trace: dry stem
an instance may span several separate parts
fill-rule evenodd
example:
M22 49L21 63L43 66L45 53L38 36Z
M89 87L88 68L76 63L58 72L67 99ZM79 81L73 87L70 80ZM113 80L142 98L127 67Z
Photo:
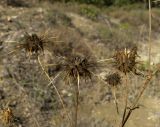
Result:
M127 110L128 100L128 77L126 73L125 78L125 105L122 119L122 125L125 119Z
M125 116L120 127L124 127L130 116L133 110L137 109L138 108L140 107L136 105L138 104L138 103L145 90L153 77L159 70L159 67L156 71L149 75L142 86L140 91L139 92L138 96L136 97L135 101L132 105L130 109L129 107L129 110L127 114L126 116L125 114Z
M77 121L78 123L78 114L79 100L79 91L80 77L78 71L77 74L78 72L77 76L77 80L76 91L75 90L76 94L76 98L75 102L76 100L75 105L75 121L74 119L75 123L74 127L77 127L78 125Z
M38 55L38 60L39 64L41 67L43 71L49 80L51 84L52 83L55 90L59 98L63 108L67 115L67 117L72 127L72 125L71 120L69 114L67 112L65 105L61 96L60 93L57 88L52 82L53 82L51 78L50 78L48 74L45 70L40 60L39 56Z
M116 106L117 114L119 114L118 101L117 102L116 92L116 88L117 87L113 86L112 91L114 98Z
M151 14L152 16L151 11L151 0L148 1L149 7L149 43L148 41L149 45L149 69L151 69L151 33L152 29L151 22L152 24Z

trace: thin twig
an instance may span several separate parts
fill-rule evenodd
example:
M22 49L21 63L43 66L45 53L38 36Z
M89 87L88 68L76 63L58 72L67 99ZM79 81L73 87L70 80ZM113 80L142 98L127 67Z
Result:
M46 66L57 66L59 64L45 64L47 65L43 65Z
M128 77L126 73L125 78L125 105L122 119L122 123L123 125L124 120L126 116L127 109L128 101Z
M116 91L116 87L114 85L112 89L113 89L112 93L113 92L114 99L115 101L117 114L119 114L118 101L117 102Z
M148 76L148 78L147 78L142 86L142 87L138 95L135 100L135 101L132 105L130 109L123 121L121 127L124 127L130 116L133 110L130 110L132 109L136 109L138 103L145 90L153 77L158 71L159 73L160 68L157 69L157 70Z
M58 90L56 86L52 83L53 86L59 98L63 108L65 111L67 115L67 117L70 122L71 126L72 126L71 120L68 113L67 112L67 111L62 98L59 91ZM38 55L38 60L39 64L41 67L43 71L49 80L51 83L52 81L52 80L48 74L45 70L40 60L39 56Z
M97 63L104 62L111 61L115 60L113 58L110 58L106 59L98 60Z
M152 21L152 17L151 14L152 16L151 11L151 0L148 0L149 8L149 43L148 41L149 47L149 71L151 68L151 37L152 27L152 23L151 25Z
M75 90L76 94L76 98L75 102L76 100L75 104L76 102L75 107L75 126L73 127L77 127L78 125L78 114L79 100L79 92L80 78L78 71L77 73L77 79L76 92Z
M134 110L140 107L136 107L131 109L130 107L128 114L127 113L125 120L124 118L124 122L123 122L121 127L124 127L132 112Z
M153 77L158 71L159 73L159 67L156 71L149 75L142 86L142 87L137 97L137 98L134 103L132 107L132 108L136 106L139 100L143 94L149 83Z
M17 51L19 50L17 49L12 51L11 51L8 53L6 54L9 55L16 52Z
M97 77L98 80L102 82L104 83L102 84L106 84L105 80L101 77L102 76L97 75L91 71L91 75L92 74L96 77Z
M53 80L49 82L47 86L48 87L52 84L53 84L56 79L60 76L62 72L60 72L52 79L50 80Z

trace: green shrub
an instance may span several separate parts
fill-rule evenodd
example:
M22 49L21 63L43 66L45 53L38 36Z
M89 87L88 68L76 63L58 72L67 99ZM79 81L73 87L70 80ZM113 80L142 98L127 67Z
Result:
M97 6L102 5L107 6L116 5L120 6L128 4L132 4L138 2L145 2L142 0L67 0L69 1L73 1L83 3L90 4L99 5Z
M128 5L128 4L132 3L132 0L115 0L115 3L113 4L120 6L124 5Z
M144 3L146 2L143 0L47 0L53 3L56 2L65 2L63 3L72 2L78 2L79 3L90 4L98 6L110 6L114 5L117 6L121 6L130 4L142 2L141 3L143 2Z
M101 5L109 6L113 4L114 2L114 0L74 0L81 3L91 4L98 5L98 6Z
M95 20L96 20L99 14L99 11L96 7L92 6L84 6L86 7L82 7L80 10L80 14L85 16L90 19Z

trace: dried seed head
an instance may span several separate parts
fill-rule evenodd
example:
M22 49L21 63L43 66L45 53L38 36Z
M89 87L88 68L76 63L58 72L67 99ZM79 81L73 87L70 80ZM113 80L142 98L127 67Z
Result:
M78 77L78 75L82 77L89 78L91 78L91 74L89 70L88 71L89 67L88 69L88 64L89 64L87 59L83 58L76 56L78 57L74 57L74 58L69 60L65 67L65 71L67 72L69 77L76 78Z
M25 48L26 51L32 54L32 53L36 53L36 55L39 51L40 52L44 50L44 43L45 43L43 39L36 34L31 34L33 35L26 34L24 37L24 44L22 44L22 47Z
M121 84L121 77L118 73L114 73L112 74L111 74L106 77L106 81L109 85L114 86L118 86L116 85Z
M2 113L2 119L5 124L7 124L11 123L11 122L13 118L13 114L11 109L9 108L7 108L3 110Z
M66 72L65 73L65 79L68 80L68 79L71 80L69 79L77 80L78 76L83 79L87 80L92 78L92 73L91 71L96 67L96 63L90 61L86 58L78 56L73 56L69 58L66 58L62 64L61 65L62 71Z
M127 50L125 47L125 49L121 51L117 51L114 56L115 62L114 61L115 65L114 66L119 70L124 73L126 74L127 73L131 72L131 71L135 73L136 71L135 72L136 68L136 63L137 65L136 59L138 56L137 51L137 47L132 48L131 50Z

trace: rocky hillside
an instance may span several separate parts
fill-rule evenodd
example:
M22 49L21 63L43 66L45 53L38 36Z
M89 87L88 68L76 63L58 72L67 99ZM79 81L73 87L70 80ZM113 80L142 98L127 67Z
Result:
M70 127L66 113L61 104L58 96L54 88L55 84L63 99L68 113L72 116L74 101L74 87L70 87L69 83L65 79L63 74L58 73L60 68L56 66L49 66L59 62L60 58L71 56L75 54L84 57L91 58L96 61L107 59L112 57L115 51L119 49L130 48L137 46L140 63L137 70L145 74L147 73L148 63L148 10L136 5L133 7L120 7L100 8L90 5L71 3L55 3L31 1L20 1L2 0L0 3L0 64L0 100L1 118L0 127L8 126L19 127ZM122 84L117 88L116 93L117 99L119 106L120 114L116 114L115 102L112 89L105 81L105 77L113 72L117 72L109 62L104 65L98 66L95 73L92 78L86 81L82 80L80 83L80 101L78 121L78 127L117 127L121 120L123 108L124 90L123 81L125 77L122 73ZM160 127L160 87L159 83L160 75L158 72L153 78L144 95L139 102L140 108L134 112L125 127ZM159 35L160 15L160 9L153 9L152 16L152 69L154 70L156 65L160 62L160 41ZM40 61L37 60L37 56L32 55L24 50L21 46L24 42L24 37L28 34L30 35L35 34L42 37L44 40L48 40L44 47L44 52L39 57ZM145 78L145 77L132 74L128 75L130 89L129 90L129 104L131 104ZM11 109L13 113L11 120L7 122L4 112L7 108ZM55 80L52 85L46 75L44 70L49 73L50 78Z

